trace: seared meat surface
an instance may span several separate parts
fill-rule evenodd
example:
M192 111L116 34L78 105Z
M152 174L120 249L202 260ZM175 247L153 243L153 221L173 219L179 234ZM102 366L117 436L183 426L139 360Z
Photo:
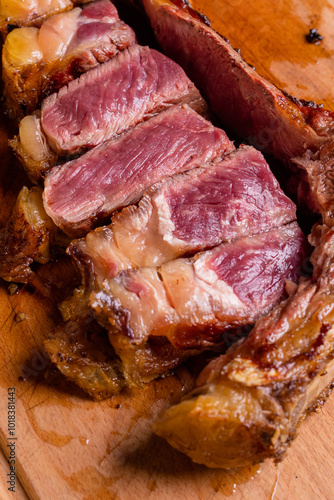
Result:
M155 426L155 431L196 461L210 466L227 468L247 465L271 457L280 458L295 435L297 425L317 397L326 397L326 387L333 378L333 229L333 199L332 150L333 114L312 103L308 103L289 97L267 82L248 66L231 47L228 41L215 32L184 1L144 0L144 4L158 39L165 51L177 60L193 78L219 116L222 122L263 150L281 160L299 166L298 191L310 209L321 214L325 226L314 228L310 241L316 247L311 258L315 268L312 278L302 279L299 287L290 287L290 298L278 306L266 317L259 320L247 339L231 348L226 354L209 364L198 379L198 389L185 400L163 414ZM199 51L189 53L189 46L196 46ZM208 59L213 72L208 71Z
M117 358L104 330L95 323L93 317L88 314L61 324L57 328L52 337L45 342L45 348L53 362L61 373L69 380L74 382L92 397L96 400L104 399L116 394L124 387L125 383L122 373L119 360Z
M7 281L12 281L24 283L31 281L34 274L30 267L33 262L46 263L50 260L50 249L57 228L46 213L43 206L42 199L42 189L38 187L33 187L30 191L27 187L23 187L19 194L11 216L7 223L0 231L0 276Z
M187 2L168 0L142 0L158 41L165 53L180 64L197 86L225 127L253 144L259 149L269 153L277 158L287 161L296 156L300 156L308 149L315 151L327 140L333 129L333 113L316 106L291 98L263 78L243 60L239 53L230 46L229 42L208 26L198 14L190 9Z

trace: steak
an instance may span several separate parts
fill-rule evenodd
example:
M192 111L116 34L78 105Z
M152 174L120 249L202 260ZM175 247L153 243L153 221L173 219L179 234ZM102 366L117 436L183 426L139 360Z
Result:
M60 155L77 154L97 145L167 107L174 103L198 101L200 97L194 85L187 77L181 67L165 56L150 48L132 45L110 60L85 74L45 100L41 109L41 124L51 149Z
M244 341L231 347L227 353L211 362L204 370L197 381L198 388L181 403L167 410L155 424L154 431L164 437L174 446L186 453L195 461L214 467L230 468L249 465L269 457L280 459L294 437L299 423L307 410L314 407L314 400L321 402L330 394L330 384L333 378L334 336L334 254L334 231L323 226L315 228L314 233L320 232L320 238L311 260L314 266L313 278L305 279L291 294L290 298L275 308L269 316L262 318Z
M52 170L45 180L44 199L45 209L57 226L61 227L69 236L83 235L100 220L109 216L116 210L130 204L139 201L144 191L154 183L172 174L190 169L226 152L231 151L234 147L222 130L215 127L209 122L188 107L174 106L141 124L119 137L103 144L77 159Z
M267 312L285 295L285 280L296 280L304 255L305 239L296 222L254 237L243 237L233 242L223 244L189 259L183 258L167 262L158 268L148 267L122 271L114 279L105 279L100 285L100 289L90 294L90 303L97 319L103 326L108 326L110 341L126 367L127 350L133 351L136 346L143 347L150 337L166 338L174 347L185 350L203 350L221 342L223 332L233 328L248 325Z
M283 193L260 152L249 146L243 146L211 164L193 169L189 172L173 176L152 187L141 200L138 206L127 207L120 213L114 215L110 226L100 228L90 233L83 239L72 242L68 251L86 273L92 273L86 282L101 282L105 279L115 277L121 270L135 267L156 266L186 254L191 255L197 252L240 237L264 232L295 220L296 214L295 205Z
M155 432L164 437L174 446L188 455L195 461L209 466L226 468L248 466L269 457L280 459L296 434L297 426L306 413L329 395L334 374L333 327L333 192L333 114L312 102L300 101L284 94L253 71L230 46L228 41L212 30L205 19L190 8L189 4L182 0L143 0L158 39L167 53L175 57L193 78L223 122L265 151L288 163L299 167L296 191L306 199L309 208L320 213L325 224L314 228L310 240L315 247L311 260L314 267L313 278L302 278L299 286L289 286L290 298L276 306L269 315L258 320L247 339L234 345L226 354L209 364L198 379L198 388L186 399L163 414L154 427ZM189 46L195 46L199 49L189 57ZM209 74L207 60L213 70Z
M32 27L14 31L9 34L3 47L2 66L2 71L6 112L11 118L22 119L24 115L33 113L43 99L83 73L112 57L119 51L134 43L137 39L132 29L119 19L117 11L113 4L108 0L99 0L81 8L77 8L50 18L44 22L39 30Z
M166 54L179 63L198 87L225 127L253 144L259 149L269 153L278 158L287 161L296 156L302 156L307 149L314 151L322 144L327 141L333 130L333 113L323 110L321 106L291 98L256 73L231 46L228 40L218 34L194 11L189 6L188 2L181 0L142 0L149 16L157 39Z

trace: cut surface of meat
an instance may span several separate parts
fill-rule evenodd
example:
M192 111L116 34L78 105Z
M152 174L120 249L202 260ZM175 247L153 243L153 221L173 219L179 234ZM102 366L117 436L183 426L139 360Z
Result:
M280 159L289 161L292 157L302 155L308 148L314 151L327 140L333 129L333 113L324 110L320 107L290 98L273 85L258 75L231 46L228 41L209 27L197 13L193 14L187 2L162 0L142 0L149 16L158 41L167 55L179 63L195 83L224 125L256 146Z
M186 453L195 461L213 467L227 468L248 466L269 457L280 459L295 436L299 422L320 394L320 405L331 391L326 389L333 379L334 313L333 301L334 287L333 260L334 234L332 229L321 227L312 231L323 233L311 258L315 270L312 278L305 279L293 292L290 298L275 308L270 315L259 320L246 340L231 348L226 354L213 361L204 369L197 382L198 388L184 401L168 410L155 425L155 431L169 441L172 445Z
M209 122L188 107L174 106L141 124L119 137L101 145L77 159L53 169L46 179L44 193L44 203L46 211L58 226L71 236L84 235L98 220L106 217L116 210L139 200L146 189L156 182L175 173L182 172L232 150L234 146L221 129L216 128Z
M105 279L114 277L122 270L135 267L156 266L186 254L192 254L210 247L245 236L267 231L296 220L296 208L292 201L284 195L260 152L249 146L242 146L237 150L225 155L223 159L205 167L199 167L183 174L178 174L152 187L141 200L138 206L127 207L120 213L114 215L110 226L99 228L89 234L83 239L72 242L68 251L77 261L80 267L89 261L87 270L93 272L89 280L101 282Z
M115 348L114 339L120 336L128 339L131 344L140 345L151 336L165 336L174 346L186 349L206 348L219 341L224 330L243 325L251 324L275 305L285 294L285 280L296 280L304 255L305 239L296 222L257 236L240 238L234 242L223 244L213 249L201 253L190 259L178 259L168 262L157 268L139 268L127 271L121 271L114 279L104 280L100 290L90 295L91 306L95 311L97 319L105 325L110 324L109 337Z
M6 39L2 54L2 72L4 84L4 96L6 113L12 118L21 119L24 115L33 113L40 104L41 100L53 92L57 91L63 86L83 73L105 61L137 40L132 29L119 19L115 6L108 0L99 0L88 5L52 17L45 21L40 29L32 27L21 28L10 33Z
M85 74L43 101L41 112L41 124L51 149L60 155L79 153L95 146L176 102L200 100L200 96L194 85L185 74L181 67L165 56L150 48L132 45L108 61Z

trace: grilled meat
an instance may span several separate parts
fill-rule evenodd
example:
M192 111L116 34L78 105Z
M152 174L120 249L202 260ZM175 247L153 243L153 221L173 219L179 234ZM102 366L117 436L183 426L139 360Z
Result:
M42 189L38 187L33 187L30 191L27 187L23 187L19 194L11 216L4 228L0 230L0 252L1 256L0 267L0 275L4 280L26 283L32 278L33 272L30 267L33 262L46 263L50 260L50 249L57 228L49 217L45 212L42 201Z
M268 457L280 458L295 435L298 424L305 412L333 379L334 335L333 323L334 319L334 231L323 228L324 233L312 257L312 262L315 268L313 277L303 281L288 300L276 307L271 314L259 321L246 340L234 346L224 355L211 362L204 370L198 380L198 388L182 402L166 411L155 425L155 432L164 437L174 446L188 454L193 460L214 467L239 467L263 460Z
M229 352L208 365L198 380L198 389L185 400L165 413L155 425L155 431L166 438L174 446L188 454L194 460L209 466L226 468L247 465L271 457L280 458L295 435L297 425L316 398L327 396L326 387L333 377L333 282L333 211L332 150L333 114L312 102L300 101L284 94L253 71L230 46L228 41L215 32L184 1L144 0L144 4L158 39L166 52L181 63L225 124L260 148L290 165L298 165L301 175L296 184L299 192L305 196L309 208L321 214L326 226L314 228L311 241L316 247L311 260L315 267L313 277L302 281L297 289L290 288L290 299L275 308L269 316L258 321L247 340L231 348ZM189 46L197 48L196 52L189 53Z
M114 211L139 200L146 189L156 182L170 175L190 169L232 149L233 145L222 130L217 128L188 107L174 106L133 128L121 136L104 143L77 159L52 170L46 177L43 197L46 211L58 226L71 236L85 235L98 221L111 215Z
M36 169L40 163L40 175L45 174L48 155L53 154L68 158L72 155L81 153L98 145L175 103L187 103L197 110L204 111L206 106L198 91L179 66L165 56L150 48L132 45L108 61L91 70L61 89L57 94L53 94L43 101L40 118L29 115L21 120L19 137L11 144L23 163L25 158L32 158ZM30 134L35 136L33 143L24 139ZM25 151L25 157L21 154Z
M314 104L291 98L263 78L243 60L239 53L231 47L230 42L216 32L183 0L142 0L149 17L157 39L165 53L180 64L197 86L224 126L254 145L261 150L288 162L295 156L301 156L308 149L315 151L327 140L334 128L333 113L324 110Z
M166 338L175 348L201 350L222 342L222 333L235 327L252 324L258 317L266 313L284 296L286 280L295 280L304 256L304 237L296 222L254 237L242 237L233 242L224 244L199 254L190 259L179 259L162 264L159 268L146 267L120 272L114 279L104 279L90 296L90 304L98 321L109 330L110 341L121 358L125 369L128 364L127 350L133 350L138 345L141 349L150 337Z
M98 228L82 239L72 242L68 250L85 274L89 273L89 277L85 278L85 283L101 282L106 278L112 278L122 270L134 267L156 266L186 254L191 254L243 236L257 234L288 223L296 219L295 205L283 193L260 152L248 146L242 146L237 150L224 156L222 160L218 159L211 164L193 169L186 173L173 176L152 187L141 200L138 206L131 206L114 215L110 226Z
M22 119L24 115L33 113L40 104L43 99L83 73L103 62L136 41L135 35L132 29L119 19L117 11L113 4L108 0L99 0L81 8L77 8L50 18L43 23L40 29L29 27L14 30L8 36L3 47L2 58L2 74L4 85L4 102L6 111L9 116L18 120Z

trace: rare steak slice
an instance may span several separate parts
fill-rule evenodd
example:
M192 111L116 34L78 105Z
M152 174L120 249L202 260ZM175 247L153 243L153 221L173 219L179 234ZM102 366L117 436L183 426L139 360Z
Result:
M45 100L41 109L41 124L51 149L60 155L79 153L95 146L176 102L200 100L200 96L194 85L188 78L180 66L162 54L150 48L133 44L110 60L85 74Z
M45 209L57 226L61 227L70 236L84 235L100 220L109 216L116 210L139 200L146 189L156 182L172 174L188 170L209 160L232 150L234 147L227 137L224 131L215 127L189 107L174 106L169 109L146 121L117 138L103 144L77 159L52 170L45 180L44 201Z
M4 85L4 103L6 112L11 118L22 119L24 115L33 113L40 104L43 99L83 73L112 57L119 51L136 42L136 36L132 29L119 19L115 6L108 0L98 0L87 5L52 17L46 20L39 29L32 27L26 27L12 31L6 39L2 53L2 74Z
M262 154L250 146L243 146L213 163L167 179L153 186L140 201L138 206L131 206L114 215L110 226L99 228L87 234L85 238L72 242L68 251L75 259L85 274L90 272L89 282L99 282L117 275L121 270L135 267L156 266L186 254L191 255L199 251L245 236L267 231L296 220L296 208L292 201L285 196L271 172Z
M333 129L333 113L323 110L321 106L291 98L256 73L231 46L228 41L212 29L189 5L185 0L142 0L149 16L158 41L165 52L182 66L201 91L211 107L225 126L252 143L258 148L272 154L276 157L285 160L302 155L308 148L314 151L327 140Z
M182 258L167 262L158 268L153 267L139 268L121 272L113 279L105 279L101 285L100 290L90 295L90 302L98 321L109 329L109 338L116 351L120 355L126 371L127 359L127 350L132 351L137 345L141 349L150 338L166 338L173 346L183 349L204 349L221 342L223 332L232 328L251 324L270 309L284 297L286 280L296 280L304 255L305 239L297 223L293 223L253 237L243 237L231 243L226 243L188 259Z

